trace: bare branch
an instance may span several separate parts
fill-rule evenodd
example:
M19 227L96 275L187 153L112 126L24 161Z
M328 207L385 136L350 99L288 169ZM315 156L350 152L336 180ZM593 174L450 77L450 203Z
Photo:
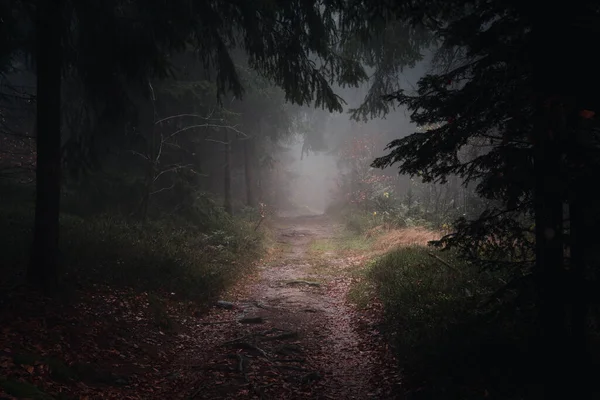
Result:
M159 179L159 177L166 173L176 171L180 169L187 168L191 167L193 164L188 164L186 165L175 165L163 170L157 174L153 180L153 182L154 182Z
M159 193L163 191L172 189L175 185L175 183L174 182L171 186L162 188L153 192L150 193L150 195L153 195Z
M182 114L166 117L156 121L155 124L160 124L167 121L178 118L190 117L204 119L204 120L208 120L212 119L212 115L213 113L211 110L211 112L208 116L204 116L196 114Z
M203 124L193 125L187 126L176 131L167 136L166 139L169 139L176 135L180 133L191 129L202 128L220 128L229 129L245 137L247 136L244 132L240 131L236 126L225 125L221 125L209 123L205 123L207 124Z
M134 150L130 150L131 153L139 156L147 160L150 158L148 156L138 152Z
M164 137L161 132L160 137L161 135L161 138L159 148L158 147L158 152L155 158L154 163L158 164L159 161L162 153L163 145L164 144L166 139Z
M230 144L230 142L226 142L214 139L206 138L205 141L219 143L219 144L228 145Z

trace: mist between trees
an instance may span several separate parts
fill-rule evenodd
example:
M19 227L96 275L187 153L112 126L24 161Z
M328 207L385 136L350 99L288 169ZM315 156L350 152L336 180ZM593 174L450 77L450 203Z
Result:
M397 2L337 1L221 2L176 0L170 2L26 0L0 4L0 220L2 286L7 293L25 283L47 295L102 284L207 304L250 273L274 242L269 220L320 213L344 224L344 236L372 246L382 234L416 228L440 233L430 249L391 249L388 255L375 254L356 272L369 295L383 302L390 341L407 361L402 367L413 386L429 386L422 398L465 398L467 390L445 381L457 352L474 340L484 349L507 348L515 363L532 369L530 380L523 366L512 378L497 378L510 368L511 360L493 351L485 354L484 392L497 398L543 397L549 393L587 394L598 365L598 252L595 238L599 216L594 184L598 171L598 63L594 56L600 7L592 2L546 5L540 9L512 2L435 1ZM459 275L418 268L441 260ZM458 372L476 373L465 366Z

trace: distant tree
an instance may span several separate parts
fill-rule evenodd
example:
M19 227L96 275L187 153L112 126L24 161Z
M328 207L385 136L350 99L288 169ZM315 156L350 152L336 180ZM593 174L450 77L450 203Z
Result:
M232 112L238 115L237 122L244 135L237 135L241 149L240 157L243 157L245 196L246 206L257 207L260 196L258 184L259 178L259 160L265 150L265 141L277 141L288 138L291 134L291 129L293 117L297 113L293 106L285 103L285 94L283 90L275 86L267 79L248 67L246 61L241 59L238 65L246 90L246 94L243 99L232 102L230 106Z
M192 47L205 66L214 71L218 98L227 92L241 97L244 90L230 53L233 48L241 48L247 55L250 67L258 71L283 89L287 101L299 104L312 104L341 112L343 102L333 91L331 83L355 85L367 76L359 63L335 51L333 45L344 32L336 27L336 18L344 9L344 4L328 1L316 3L297 1L270 3L195 2L184 0L165 3L113 0L98 3L89 1L70 2L54 1L13 2L10 10L18 13L16 20L36 21L37 45L35 49L14 40L10 34L2 35L9 45L2 49L2 57L9 59L16 50L35 54L39 75L37 140L38 144L36 228L29 277L32 282L43 286L54 281L56 277L61 154L60 139L60 76L67 71L74 71L85 86L86 99L94 104L93 112L114 118L123 111L119 101L133 91L149 96L148 80L153 77L163 78L171 74L170 55ZM152 118L146 118L147 124L151 124Z
M390 177L380 173L377 169L371 167L371 163L377 151L377 147L382 143L377 143L372 136L363 131L348 137L342 147L338 150L339 164L342 172L340 176L340 180L339 185L348 204L367 210L373 208L373 203L375 198L385 192L391 191L390 186Z

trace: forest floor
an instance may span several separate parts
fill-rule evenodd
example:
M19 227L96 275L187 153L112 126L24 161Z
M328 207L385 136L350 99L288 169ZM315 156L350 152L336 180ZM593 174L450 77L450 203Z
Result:
M395 385L399 382L394 360L375 328L378 319L376 314L360 312L347 303L347 299L352 277L348 272L362 261L362 257L338 253L333 247L313 245L334 238L339 231L328 217L321 216L311 217L281 218L274 220L278 249L261 269L256 279L242 290L241 297L234 300L235 309L226 313L217 311L214 317L249 322L230 325L212 326L210 336L215 337L213 351L203 352L193 349L182 357L188 364L222 366L226 372L218 368L212 372L212 378L202 380L198 389L198 398L329 399L392 399Z
M336 399L395 399L400 379L392 353L378 329L382 311L376 302L366 309L359 310L348 302L348 294L353 280L353 271L367 260L373 250L349 251L327 244L339 237L340 231L327 216L277 218L272 222L276 243L253 275L239 283L208 308L198 309L194 304L158 299L150 294L121 291L99 286L69 302L39 298L24 289L15 291L2 300L4 309L0 321L0 399L28 398L39 399Z

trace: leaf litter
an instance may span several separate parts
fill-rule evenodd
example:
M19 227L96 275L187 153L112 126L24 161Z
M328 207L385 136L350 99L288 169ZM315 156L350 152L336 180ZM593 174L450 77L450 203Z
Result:
M315 240L334 236L334 224L326 217L279 218L274 223L279 242L286 244L284 251L275 252L255 276L240 282L228 292L227 298L206 309L200 309L192 303L177 301L167 294L157 296L98 285L77 294L76 302L44 298L25 289L14 290L0 298L0 398L71 399L235 399L393 399L399 397L400 377L391 351L376 327L383 309L376 301L364 310L353 307L346 300L353 278L340 273L325 279L306 278L311 274L311 257L307 248ZM348 256L329 251L326 255L332 267L342 270L361 263L365 259L359 255ZM320 283L313 285L284 283L293 281Z

